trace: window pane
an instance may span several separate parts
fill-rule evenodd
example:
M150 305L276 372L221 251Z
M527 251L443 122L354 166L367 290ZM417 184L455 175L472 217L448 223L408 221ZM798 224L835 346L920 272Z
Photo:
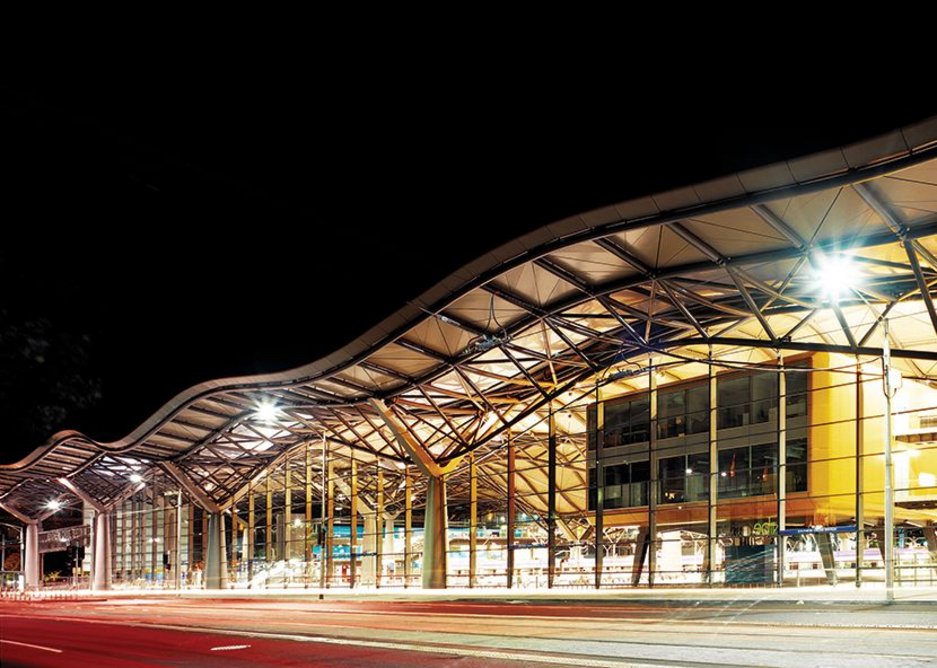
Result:
M661 503L668 503L681 502L685 500L686 457L682 456L660 459L659 464L660 494L659 499Z
M705 453L698 454L692 454L688 456L687 468L692 470L694 474L699 473L708 474L710 470L709 465L709 456Z
M749 392L749 377L743 376L717 381L717 398L719 408L726 408L732 406L748 403L750 399Z
M752 395L754 400L762 400L777 396L777 374L772 372L761 372L752 376Z
M606 403L604 406L604 427L609 430L623 426L627 424L629 420L629 405L626 401L620 403L612 404Z
M634 462L631 466L631 482L645 482L649 480L649 462L645 460L646 461Z
M628 477L628 464L619 464L617 465L606 466L604 470L605 485L616 485L629 482Z
M692 413L704 411L708 411L709 407L709 389L708 385L699 385L689 389L686 391L687 396L686 398L687 412Z
M749 451L748 447L719 451L719 495L725 497L747 496L749 492Z
M792 492L807 491L808 472L807 463L807 439L797 439L788 441L786 445L786 461L787 465L786 486L787 492Z
M761 444L751 448L751 494L773 494L775 487L775 480L777 464L777 446L773 444Z
M669 417L680 416L685 413L684 391L680 390L670 392L661 395L659 402L659 417Z

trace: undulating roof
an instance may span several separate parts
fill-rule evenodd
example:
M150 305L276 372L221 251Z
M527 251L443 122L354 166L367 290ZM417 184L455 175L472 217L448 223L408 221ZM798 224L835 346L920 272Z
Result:
M176 396L126 438L105 444L73 431L60 432L20 462L0 466L0 503L23 515L33 517L42 501L67 490L58 479L66 478L103 506L122 497L134 486L129 477L170 461L219 506L292 447L325 437L335 453L399 470L414 462L403 440L418 444L443 469L473 451L481 456L505 437L544 434L547 414L588 403L598 375L623 387L646 387L648 365L665 370L670 381L705 374L705 358L774 362L779 352L823 350L874 356L881 354L883 317L889 316L893 356L906 373L923 379L937 376L937 318L932 299L937 276L937 117L869 141L610 206L556 222L501 247L461 269L345 347L303 367L276 374L223 379L200 384ZM834 297L818 282L818 275L828 264L857 275L854 284ZM582 433L586 428L578 412L556 422L559 433ZM276 421L257 420L257 406L275 404Z

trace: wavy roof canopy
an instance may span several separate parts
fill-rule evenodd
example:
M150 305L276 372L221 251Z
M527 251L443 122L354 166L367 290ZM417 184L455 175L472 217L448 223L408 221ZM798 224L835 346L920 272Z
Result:
M866 142L603 208L552 224L497 249L460 270L344 348L309 365L279 374L223 379L198 385L176 396L135 431L120 441L103 444L77 432L61 432L20 462L0 467L0 504L30 518L51 495L70 493L63 477L103 506L128 494L130 472L146 473L169 461L220 506L291 448L325 435L336 454L399 469L414 463L407 440L443 468L469 453L493 447L505 433L544 433L548 411L587 403L597 377L612 368L664 367L671 380L705 374L705 358L775 361L778 351L834 351L875 356L881 353L883 316L896 323L889 334L894 357L910 375L937 378L937 313L932 302L937 273L937 117ZM844 256L861 280L835 301L818 287L817 271ZM621 388L647 386L646 373L609 373ZM256 420L257 406L274 401L280 413L275 425ZM559 430L581 433L586 426L578 419L557 422Z

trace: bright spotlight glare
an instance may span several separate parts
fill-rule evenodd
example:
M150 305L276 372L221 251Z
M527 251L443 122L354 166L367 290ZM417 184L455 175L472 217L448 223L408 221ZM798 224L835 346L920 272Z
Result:
M140 483L143 479L143 478L140 474L136 473L132 473L129 478L132 483Z
M819 283L819 288L822 294L828 297L831 301L836 302L857 286L860 281L859 271L849 256L841 255L833 255L819 259L815 277Z
M302 520L297 518L293 520L293 526L298 528L299 527L302 525Z
M258 406L254 414L255 419L262 422L268 423L276 421L279 411L275 403L271 402L261 402Z
M54 512L60 510L62 507L62 503L58 500L55 499L47 501L46 508Z

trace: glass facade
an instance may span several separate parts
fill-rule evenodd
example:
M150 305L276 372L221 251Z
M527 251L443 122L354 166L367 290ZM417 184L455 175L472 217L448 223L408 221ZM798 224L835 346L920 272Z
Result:
M451 587L622 587L669 583L685 585L786 585L883 580L883 443L884 421L880 380L871 366L859 373L846 357L819 355L786 361L783 383L774 369L724 370L714 376L687 380L571 408L553 417L560 428L554 438L530 431L496 443L477 467L466 461L447 476L446 584ZM327 587L420 587L424 564L425 490L416 472L337 455L329 460L325 522L321 522L321 465L299 449L238 492L224 511L227 586L248 588L317 587L324 572ZM902 585L937 584L937 389L908 384L896 398L894 423L896 580ZM153 484L122 503L115 516L115 584L158 588L205 586L209 515L184 498L180 508L172 491ZM555 458L551 482L551 450Z

